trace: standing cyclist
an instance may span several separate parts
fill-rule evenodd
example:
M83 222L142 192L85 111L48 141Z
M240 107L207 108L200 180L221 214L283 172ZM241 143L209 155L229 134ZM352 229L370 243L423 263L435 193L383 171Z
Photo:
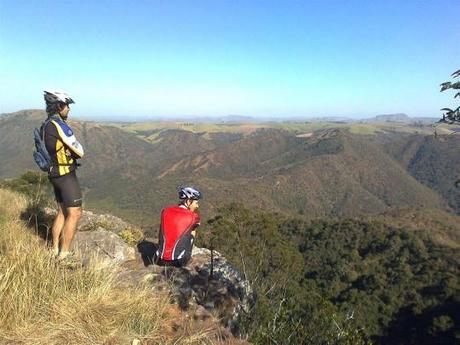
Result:
M49 179L53 186L56 199L58 206L58 212L53 224L52 229L53 253L61 260L69 256L69 249L79 220L82 214L82 195L76 174L77 165L76 160L84 156L83 146L76 139L72 130L66 122L70 110L69 105L75 102L68 94L62 91L44 91L44 97L46 104L46 111L48 115L48 120L42 128L45 144L51 159L51 164L48 173Z
M162 210L161 217L161 224L159 236L159 248L157 252L156 260L158 264L177 266L185 266L191 257L194 240L196 235L195 230L200 224L200 218L196 211L199 206L199 200L203 197L199 190L193 187L182 187L179 191L179 205L168 207Z

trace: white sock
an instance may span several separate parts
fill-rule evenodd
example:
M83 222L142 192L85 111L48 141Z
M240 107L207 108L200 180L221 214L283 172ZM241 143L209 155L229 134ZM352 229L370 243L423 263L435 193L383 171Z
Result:
M69 254L71 252L67 251L61 251L58 256L58 258L62 259L66 258Z

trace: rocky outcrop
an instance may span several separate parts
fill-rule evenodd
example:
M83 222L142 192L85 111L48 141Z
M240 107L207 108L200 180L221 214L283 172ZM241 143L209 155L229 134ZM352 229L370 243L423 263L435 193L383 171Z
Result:
M118 265L130 260L136 260L136 251L134 247L130 246L126 243L119 236L112 232L108 231L102 227L98 227L95 231L85 231L77 232L72 245L73 249L81 258L82 264L86 264L92 261L99 268L104 268L109 266Z
M248 313L254 302L254 295L248 281L244 280L240 273L219 253L214 251L212 263L210 250L205 248L194 248L192 255L192 259L187 266L182 269L175 269L172 280L179 304L187 307L186 303L195 303L213 314L235 334L239 332L239 326L237 320L241 313Z
M243 313L249 312L255 298L251 287L238 270L219 253L205 248L194 248L190 262L183 268L159 266L153 263L153 255L156 250L155 241L144 240L135 247L127 243L122 237L126 232L134 227L119 218L109 215L99 215L85 210L73 243L73 248L82 265L87 265L91 262L100 269L117 268L117 279L120 287L141 284L156 290L163 290L170 291L172 303L176 303L181 309L191 314L194 320L200 323L211 319L222 324L234 334L239 334L238 317ZM53 211L49 209L45 212L52 216Z
M124 285L139 284L146 284L156 289L169 289L173 300L184 310L191 310L194 318L198 320L204 320L211 318L218 320L235 334L240 334L238 319L241 313L248 313L255 300L254 294L249 284L233 266L219 252L213 251L213 259L211 264L211 250L204 248L194 248L190 262L186 266L181 268L160 266L149 263L153 261L145 257L154 253L156 248L152 242L145 241L138 246L147 266L140 266L134 262L126 263L118 276L120 284Z
M81 218L78 225L78 231L93 231L102 228L108 231L112 232L119 235L122 231L133 227L132 225L115 216L108 214L97 214L90 211L84 210ZM45 215L51 216L55 216L57 212L55 209L49 208L45 208L44 211Z
M248 313L254 302L254 294L249 283L231 263L222 255L215 250L212 255L213 259L211 263L211 251L206 248L201 248L195 247L192 254L193 258L191 264L198 273L202 276L209 277L212 281L221 283L216 285L216 289L209 295L204 297L203 304L213 303L215 305L226 304L221 298L228 295L233 297L234 302L233 304L234 308L232 314L237 315L241 312Z
M119 218L109 214L96 214L90 211L84 211L79 223L79 231L92 231L99 228L103 228L114 233L119 234L124 230L133 227L128 223Z

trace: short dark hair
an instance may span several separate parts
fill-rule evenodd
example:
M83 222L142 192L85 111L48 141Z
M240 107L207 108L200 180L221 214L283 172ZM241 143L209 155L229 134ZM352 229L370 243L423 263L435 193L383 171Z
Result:
M63 107L67 103L60 102L57 102L53 103L47 103L46 106L46 111L48 115L51 115L59 112Z

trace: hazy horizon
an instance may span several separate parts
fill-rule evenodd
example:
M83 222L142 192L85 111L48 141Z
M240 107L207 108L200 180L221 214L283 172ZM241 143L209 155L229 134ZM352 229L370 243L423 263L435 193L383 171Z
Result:
M155 116L151 115L135 116L94 115L93 116L82 114L75 114L71 112L70 119L89 121L110 122L138 122L161 121L198 121L196 122L229 121L237 120L252 122L274 121L278 122L289 121L306 121L310 120L317 121L326 120L363 121L372 119L378 116L401 115L406 115L412 119L436 119L440 116L420 116L403 113L385 113L371 114L367 116L358 116L333 114L322 116L307 115L303 116L302 115L286 117L278 116L265 116L261 115L255 116L240 114L227 114L222 116L188 115L187 114L175 116L163 116L159 115ZM44 111L44 109L22 109L4 113L0 113L1 116L28 110L39 111Z

